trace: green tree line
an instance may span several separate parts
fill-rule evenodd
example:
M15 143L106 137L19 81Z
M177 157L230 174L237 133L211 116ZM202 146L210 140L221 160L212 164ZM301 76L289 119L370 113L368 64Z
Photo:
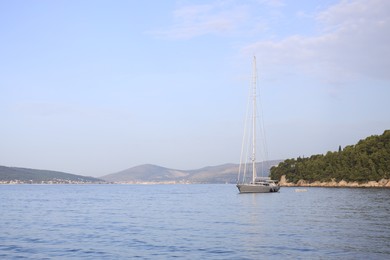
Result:
M327 182L333 179L337 182L343 180L348 182L352 182L356 181L360 183L371 181L378 181L382 179L390 179L390 130L386 130L382 135L374 135L360 141L355 145L346 146L343 150L340 146L338 150L333 152L329 151L325 155L321 154L308 157L288 159L271 168L271 178L279 180L285 174L287 181L296 183L300 180L304 180L310 182L318 181Z

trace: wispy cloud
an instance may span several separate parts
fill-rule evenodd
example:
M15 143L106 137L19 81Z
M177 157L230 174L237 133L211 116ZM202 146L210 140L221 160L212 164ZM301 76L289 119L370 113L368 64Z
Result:
M327 81L338 83L363 76L379 79L390 79L390 74L387 70L390 66L390 26L390 1L384 0L374 0L370 1L358 0L343 1L327 7L322 6L314 12L296 12L296 19L304 19L309 23L314 23L317 30L302 34L297 31L289 30L288 23L293 17L283 16L286 6L282 0L254 0L252 1L216 1L205 4L198 4L180 5L172 12L173 22L169 28L150 32L153 36L168 39L190 39L205 35L230 36L247 42L241 49L244 54L257 54L261 60L265 60L270 68L274 65L278 67L283 66L293 67L311 75L323 77ZM249 38L253 42L248 42Z
M314 36L293 35L280 40L257 41L242 48L244 53L256 53L270 65L289 66L303 70L307 73L324 76L327 80L340 81L356 78L360 76L390 80L388 69L390 65L390 15L390 1L384 0L375 0L371 1L358 0L354 1L343 1L315 14L314 20L322 29Z
M242 1L217 1L206 4L196 5L198 4L184 5L179 7L173 11L173 24L170 28L152 31L148 33L158 37L174 39L188 39L204 35L218 35L227 36L242 34L244 30L247 32L248 23L252 23L249 30L253 31L253 28L265 28L262 24L254 19L251 10L250 5L242 4ZM270 6L278 5L279 1L260 1L260 4Z
M259 0L258 3L272 7L281 7L285 6L284 2L281 0Z

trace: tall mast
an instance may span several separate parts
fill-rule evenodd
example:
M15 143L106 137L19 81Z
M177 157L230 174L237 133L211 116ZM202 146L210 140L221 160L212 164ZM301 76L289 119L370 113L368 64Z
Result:
M255 183L256 175L256 77L257 79L256 70L256 58L254 55L253 62L253 73L252 77L253 91L252 96L253 94L253 111L252 116L253 114L252 121L252 167L253 171L252 176L252 181L253 185Z

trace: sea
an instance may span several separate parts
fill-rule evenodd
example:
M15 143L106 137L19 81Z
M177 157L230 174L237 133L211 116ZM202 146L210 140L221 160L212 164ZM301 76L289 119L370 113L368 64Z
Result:
M390 189L350 188L306 188L302 191L292 187L282 187L279 193L259 194L239 194L234 184L144 185L100 184L96 185L0 185L0 259L204 259L390 259Z

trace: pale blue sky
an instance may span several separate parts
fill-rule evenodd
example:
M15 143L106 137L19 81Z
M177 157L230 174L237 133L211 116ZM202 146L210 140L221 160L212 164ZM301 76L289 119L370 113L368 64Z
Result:
M269 159L281 159L321 153L354 143L367 136L381 133L390 126L390 0L359 1L289 1L277 0L229 1L10 1L0 0L0 165L58 170L83 175L99 176L146 163L185 170L226 163L239 163L246 100L253 54L257 56L267 136Z

